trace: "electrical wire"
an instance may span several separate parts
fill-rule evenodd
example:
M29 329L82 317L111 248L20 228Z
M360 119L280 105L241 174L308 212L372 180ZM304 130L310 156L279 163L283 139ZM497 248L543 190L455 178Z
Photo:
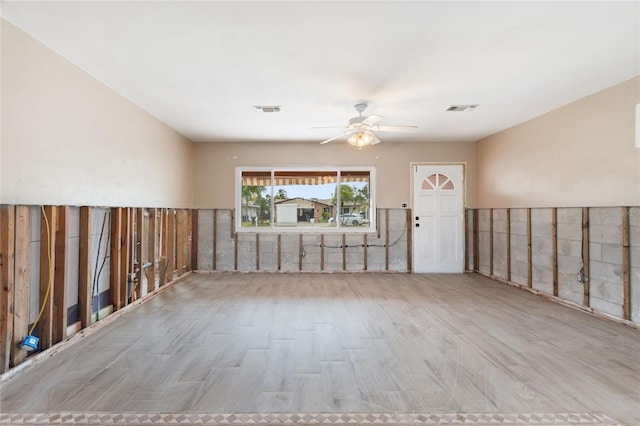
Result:
M387 247L387 245L383 244L366 244L338 245L334 246L332 245L310 244L305 244L301 247L303 251L305 247L320 247L336 249L348 248L365 247ZM406 222L404 228L400 235L395 241L388 245L388 247L393 247L399 243L405 235L407 230Z
M49 222L44 206L41 206L42 215L45 222L47 233L47 244L48 272L48 283L44 298L41 307L34 323L29 331L28 335L32 335L33 332L40 320L46 305L50 292L52 284L53 279L52 275L51 260L51 232Z

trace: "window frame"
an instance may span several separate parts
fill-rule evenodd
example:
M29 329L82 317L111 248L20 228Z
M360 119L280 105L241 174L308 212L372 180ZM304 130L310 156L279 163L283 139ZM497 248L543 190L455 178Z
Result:
M235 231L241 233L315 233L377 233L377 213L375 191L376 193L376 166L328 166L314 167L292 166L235 166L234 223ZM274 174L278 172L336 172L338 179L337 185L341 185L342 172L369 172L369 225L355 227L342 225L338 219L335 226L322 227L312 226L287 226L277 227L274 223L273 213L275 209L275 201L273 191L275 185L271 183L271 214L269 227L242 227L242 219L241 215L242 209L242 172L270 172L273 181ZM339 208L335 211L341 211L342 207L339 190L337 195Z

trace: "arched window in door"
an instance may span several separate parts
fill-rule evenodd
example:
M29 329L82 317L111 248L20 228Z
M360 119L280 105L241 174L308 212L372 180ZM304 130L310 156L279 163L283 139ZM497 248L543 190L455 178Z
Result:
M421 189L426 191L441 190L454 190L455 188L453 181L445 174L435 173L425 178L421 185Z

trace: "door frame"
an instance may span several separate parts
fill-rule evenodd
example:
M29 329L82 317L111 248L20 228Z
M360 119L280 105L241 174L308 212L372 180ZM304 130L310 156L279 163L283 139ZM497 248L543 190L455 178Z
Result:
M409 172L410 176L410 202L409 206L411 213L411 219L413 219L415 198L414 187L414 167L421 166L462 166L463 194L462 219L461 224L462 228L463 250L463 273L466 273L468 260L466 243L467 241L466 230L467 214L466 216L467 202L467 162L410 162ZM411 273L415 273L416 244L415 239L415 232L411 232L411 240L412 248L411 253L413 261L411 263ZM413 220L411 220L409 226L413 227Z

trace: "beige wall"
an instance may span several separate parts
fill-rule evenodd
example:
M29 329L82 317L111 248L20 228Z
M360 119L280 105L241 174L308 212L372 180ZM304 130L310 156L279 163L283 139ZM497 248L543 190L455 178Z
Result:
M513 207L610 206L640 205L640 149L635 148L634 139L635 105L640 102L640 76L627 81L479 141L477 147L477 194L478 208Z
M233 208L235 167L242 166L375 166L377 177L376 206L383 208L399 208L402 202L411 202L410 179L410 162L462 162L467 164L467 175L466 196L468 205L473 205L475 201L475 143L400 143L386 142L359 151L340 140L326 145L312 143L195 143L196 197L196 206L200 208Z
M16 204L45 204L191 207L193 203L192 143L182 136L6 21L1 21L2 79L0 202Z

